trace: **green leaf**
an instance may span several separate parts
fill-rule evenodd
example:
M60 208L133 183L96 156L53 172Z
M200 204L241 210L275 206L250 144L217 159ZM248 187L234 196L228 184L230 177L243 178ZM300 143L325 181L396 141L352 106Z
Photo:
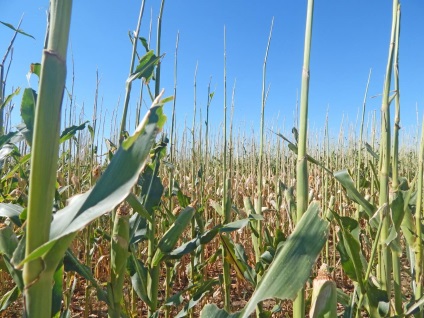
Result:
M151 222L152 222L152 218L151 216L143 205L138 199L135 194L131 192L127 197L126 200L127 202L135 212L136 212L142 217L146 219Z
M182 233L183 233L193 217L196 210L193 207L189 206L182 210L175 221L172 225L166 232L161 239L158 244L158 249L155 254L152 262L153 266L157 266L162 258L166 255L170 253L179 240Z
M27 141L31 146L32 143L32 138L34 126L35 115L35 111L37 96L36 91L30 88L26 88L24 91L21 104L21 116L29 132L25 137L26 137Z
M40 77L41 69L41 64L39 63L31 63L30 68L30 73L33 74L38 75L36 76Z
M1 297L0 302L0 313L8 308L11 304L17 300L21 293L18 287L19 286L14 286L11 290L8 291Z
M12 25L8 23L0 21L0 23L11 29L16 32L21 34L32 38L35 39L33 36L19 29L17 29Z
M209 293L213 290L213 286L217 285L219 282L216 280L213 279L206 281L198 288L189 301L184 307L175 317L176 318L180 318L185 316L191 308L193 308L205 295Z
M62 306L63 284L63 279L64 269L63 265L58 267L58 268L55 272L53 278L54 283L52 287L52 317L53 317L58 313L60 312Z
M132 286L134 290L141 299L150 307L151 303L148 297L147 290L147 269L141 261L137 259L135 253L132 251L127 264L127 269L130 275L131 279Z
M225 224L220 230L221 233L227 232L231 232L242 229L243 228L249 223L249 219L243 219L239 220L236 220L236 221ZM250 214L249 217L250 219Z
M359 225L357 221L351 218L347 217L340 217L337 213L333 212L334 218L340 227L340 232L338 233L339 241L337 245L337 250L339 251L341 258L342 266L347 275L353 280L359 283L362 291L363 287L364 272L361 260L362 254L359 239Z
M135 71L130 76L127 80L127 83L134 81L136 79L143 79L147 84L153 76L156 65L157 65L162 57L162 56L159 57L154 54L153 50L151 50L146 53L140 60L138 66L137 66Z
M10 219L16 226L21 227L22 223L19 217L21 213L24 209L19 205L14 204L10 203L0 203L0 217L6 217Z
M13 225L8 225L10 226L5 226L1 228L0 229L0 255L5 255L10 258L12 257L15 250L18 245L18 239L16 235L13 230Z
M204 306L200 314L200 318L237 318L241 317L242 314L239 312L231 314L227 313L224 309L220 309L214 304L206 304L208 305Z
M175 258L179 259L180 258L184 255L190 253L195 250L198 246L206 244L213 240L214 237L218 234L220 229L223 226L219 225L212 228L212 229L205 232L201 235L183 244L168 254L169 257L174 259Z
M277 254L274 261L266 272L243 311L243 318L247 318L250 313L254 311L256 304L263 300L270 298L289 299L294 299L298 291L303 287L320 252L326 241L328 233L329 223L318 216L319 208L318 203L312 202L292 233Z
M88 121L85 122L77 126L75 125L68 127L61 133L59 142L62 143L68 140L74 136L77 132L78 131L85 129L85 127L88 122Z
M0 110L4 108L8 103L10 103L13 97L18 95L20 92L20 87L18 87L15 91L8 95L0 106Z
M139 39L146 51L147 52L149 52L149 49L147 39L143 37L139 37Z
M252 286L256 287L256 272L249 266L245 252L243 247L239 244L235 244L229 236L225 235L220 235L221 240L226 251L227 251L226 255L226 259L234 268L236 272L240 279L246 279Z
M64 267L64 272L76 272L92 284L95 288L97 292L97 296L99 300L104 301L108 304L108 298L106 293L94 277L90 269L86 265L82 264L72 252L72 251L68 249L65 254L63 261Z
M363 207L366 213L370 219L370 224L377 229L378 225L378 219L372 219L377 209L369 202L363 197L355 187L354 182L347 169L343 169L334 173L334 177L338 180L346 191L349 198Z
M139 136L129 145L120 147L113 157L111 162L92 190L73 198L68 206L56 212L52 221L49 241L31 253L20 265L30 260L38 258L45 254L56 244L61 245L60 239L68 240L70 234L74 235L83 228L98 217L110 211L125 199L131 191L136 182L141 171L144 167L149 156L150 150L154 143L156 135L163 127L157 124L163 121L162 107L152 106L142 123L137 129L135 135ZM57 259L61 256L57 254Z

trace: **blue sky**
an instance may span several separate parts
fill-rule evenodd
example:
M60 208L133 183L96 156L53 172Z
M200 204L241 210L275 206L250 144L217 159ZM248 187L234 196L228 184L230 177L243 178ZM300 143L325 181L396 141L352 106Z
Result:
M174 82L174 60L176 37L179 30L177 113L178 126L183 127L186 120L190 127L192 121L194 72L197 64L197 107L205 114L209 80L215 95L211 107L211 125L218 129L223 117L223 33L226 26L227 52L227 101L231 103L231 90L236 80L234 125L258 133L261 103L262 66L272 18L275 20L267 67L267 84L270 88L266 109L266 127L290 130L294 123L297 97L300 90L306 10L306 0L298 1L275 0L263 1L219 0L215 1L191 0L174 0L165 2L162 32L162 53L166 53L162 63L161 85L166 91L165 95L172 95ZM382 92L389 43L392 5L391 1L341 0L315 1L311 63L309 106L310 127L314 130L323 130L328 108L330 129L337 135L342 119L349 125L357 125L357 118L362 105L368 73L372 67L372 75L367 104L367 116L375 111L379 117L381 98L370 98ZM85 119L90 120L95 90L97 68L100 76L99 96L103 99L103 115L111 116L119 100L118 123L122 113L122 104L131 53L128 32L135 29L141 1L74 1L69 50L73 55L75 71L75 95L78 112L84 104ZM424 1L402 1L402 19L400 51L401 123L403 127L415 129L417 118L417 104L420 120L423 114L424 90ZM1 1L0 20L16 25L23 13L24 17L21 29L35 36L35 40L20 36L16 41L6 94L10 93L12 86L28 87L26 76L31 62L39 62L44 39L48 1L32 0ZM151 16L153 21L152 48L155 48L156 24L160 1L147 1L142 24L141 36L147 37ZM0 55L3 56L13 32L9 29L0 25ZM135 89L131 101L132 115L138 94ZM170 103L165 109L170 118L172 108ZM36 89L37 82L32 78L31 86ZM68 58L69 76L72 65ZM16 101L18 109L19 97Z

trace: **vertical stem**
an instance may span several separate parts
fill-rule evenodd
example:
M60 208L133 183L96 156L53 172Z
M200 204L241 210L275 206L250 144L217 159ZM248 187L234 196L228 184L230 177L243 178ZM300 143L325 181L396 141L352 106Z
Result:
M227 175L227 102L226 97L227 93L226 80L226 30L224 25L224 113L223 136L223 198L223 202L222 202L224 214L224 224L230 222L230 214L229 203L228 188L229 184L227 180L228 176ZM230 300L230 289L231 285L230 274L230 268L229 264L226 260L226 250L224 247L222 250L223 273L224 289L224 310L231 311Z
M399 79L398 54L399 50L400 24L400 6L399 4L397 9L396 24L395 45L394 50L394 71L395 101L394 129L392 163L392 181L391 202L399 196L399 174L398 170L399 142L400 116L400 102ZM392 250L393 278L393 285L395 301L395 312L400 315L403 311L402 301L401 278L401 261L397 252ZM399 245L400 244L400 240L398 236L396 239Z
M26 231L26 256L48 241L49 237L57 170L61 108L66 78L66 60L72 5L72 1L63 1L51 0L50 5L50 18L48 43L47 48L43 51L39 91L37 102L32 150L27 224ZM54 271L46 271L43 259L39 258L24 265L23 278L25 286L24 295L26 316L31 318L50 317L52 301L52 285Z
M371 76L372 70L370 69L368 78L365 92L363 102L362 113L360 129L359 143L358 154L357 170L356 177L356 186L358 190L360 188L361 172L362 155L363 133L364 122L366 107L366 103L368 92L369 85ZM360 207L358 203L356 210L356 219L359 220L359 215Z
M297 182L296 186L297 200L297 222L299 222L307 208L308 202L308 181L307 158L306 145L307 147L307 134L308 112L308 105L309 83L310 73L309 69L310 63L310 57L312 33L313 12L314 2L313 0L308 0L307 9L307 13L304 48L304 55L302 75L301 97L300 104L299 133L297 172ZM293 318L305 317L305 291L303 287L299 292L296 299L293 304Z
M379 205L380 207L385 205L385 211L383 211L381 218L381 222L384 222L380 239L381 253L380 273L379 278L381 283L382 289L387 291L389 298L391 295L391 275L392 267L390 253L388 246L385 243L389 234L390 218L383 217L383 213L389 213L389 174L390 166L391 144L390 111L390 88L393 58L397 14L398 0L393 0L393 9L392 28L390 41L388 61L386 69L386 75L384 87L381 111L381 137L380 174L380 184Z
M129 75L133 74L134 68L134 64L137 54L137 46L142 17L144 12L145 0L143 0L140 8L139 17L136 30L134 36L134 40L132 50L132 54L130 64L130 68ZM123 113L121 121L119 140L122 141L123 135L126 129L126 123L128 107L131 93L132 83L131 81L126 81L126 91L125 95ZM159 52L158 55L159 57Z
M159 277L159 265L155 266L150 265L157 248L156 231L156 222L155 217L156 216L152 215L152 221L148 223L148 255L149 263L148 261L149 271L147 279L148 289L148 296L151 302L151 306L148 310L148 316L155 312L157 308L158 299ZM157 56L160 56L161 25L164 6L164 0L162 0L159 14L158 18L157 33ZM159 96L160 84L160 62L156 68L155 87L155 96ZM155 165L155 170L153 176L157 174L157 170L159 167L159 160L157 157L157 161Z
M422 129L418 172L417 189L416 207L415 218L416 233L415 252L415 263L414 268L415 272L413 276L414 277L415 287L414 296L415 300L421 299L422 293L422 289L423 279L422 275L423 259L423 254L422 247L423 249L422 236L422 220L423 214L422 210L423 188L424 159L424 126L423 124ZM422 312L414 316L417 317L423 317Z

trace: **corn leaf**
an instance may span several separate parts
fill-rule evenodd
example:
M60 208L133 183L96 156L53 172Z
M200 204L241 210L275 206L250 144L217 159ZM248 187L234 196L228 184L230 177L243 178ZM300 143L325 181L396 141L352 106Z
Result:
M303 287L318 256L327 239L329 223L318 216L319 208L318 203L312 202L292 233L277 254L274 261L264 275L257 288L243 311L243 318L248 317L250 313L254 311L257 303L263 300L271 298L288 299L294 299L298 291Z
M340 183L346 191L348 197L355 202L361 205L364 209L369 218L371 219L376 211L376 207L374 206L363 197L356 188L353 180L348 171L349 170L343 169L345 170L338 171L334 173L334 176ZM378 220L374 218L370 222L373 227L378 228Z
M66 207L55 214L51 226L50 238L49 241L37 249L26 258L20 265L30 260L35 259L44 255L57 243L61 245L60 239L70 239L69 235L74 235L83 228L98 217L110 211L126 198L136 183L140 172L144 168L146 161L149 157L150 150L154 143L157 133L161 130L162 126L158 125L159 122L164 123L164 116L162 112L162 107L152 106L133 136L137 136L132 142L120 147L113 157L111 162L92 190L73 198L72 202ZM63 249L62 245L59 249Z
M0 22L0 23L11 29L16 32L21 34L32 38L35 39L33 36L25 32L20 29L17 29L12 25L8 23L1 21Z

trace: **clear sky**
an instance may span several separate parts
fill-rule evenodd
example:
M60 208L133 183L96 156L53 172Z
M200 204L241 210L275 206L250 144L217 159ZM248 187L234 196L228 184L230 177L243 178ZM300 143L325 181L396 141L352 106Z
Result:
M300 89L307 1L268 0L264 1L218 0L214 1L194 0L169 0L165 2L162 32L162 52L166 54L162 62L161 86L166 90L165 95L172 95L174 82L174 61L176 37L179 30L177 113L178 126L183 126L185 119L191 127L193 107L193 85L195 68L198 62L197 85L197 107L205 114L209 80L215 95L211 107L211 124L218 128L223 118L223 61L224 25L226 29L227 49L227 101L231 103L231 90L236 80L234 123L236 127L258 130L261 104L262 68L272 17L275 19L267 67L267 84L270 88L266 109L266 127L288 129L293 126L297 97ZM375 110L379 117L381 98L370 98L382 91L388 52L391 22L392 2L387 0L328 0L315 2L311 64L309 116L311 129L322 130L328 108L330 127L336 135L343 120L357 126L357 118L362 105L368 74L372 67L372 75L367 104L367 116ZM78 111L85 104L86 119L90 121L96 82L96 68L101 76L99 95L103 102L104 115L110 117L120 98L118 123L122 113L122 102L125 90L125 81L128 76L131 51L128 32L135 29L141 1L77 1L73 5L69 52L73 54L75 73L75 95ZM400 50L401 122L402 127L416 127L418 109L420 120L423 114L424 88L424 2L419 0L402 1L402 18ZM16 41L6 94L10 93L12 86L28 87L26 76L30 63L40 61L46 23L47 0L15 1L0 0L0 20L16 25L23 13L24 17L21 29L33 35L35 40L20 35ZM153 20L152 48L155 48L156 24L160 1L146 1L141 34L147 38L151 16ZM6 50L12 31L0 24L0 57ZM133 115L138 92L134 91L131 101L131 111ZM170 118L172 104L164 108ZM35 89L36 83L32 78L31 84ZM18 108L20 98L15 100ZM68 58L69 68L73 65Z

